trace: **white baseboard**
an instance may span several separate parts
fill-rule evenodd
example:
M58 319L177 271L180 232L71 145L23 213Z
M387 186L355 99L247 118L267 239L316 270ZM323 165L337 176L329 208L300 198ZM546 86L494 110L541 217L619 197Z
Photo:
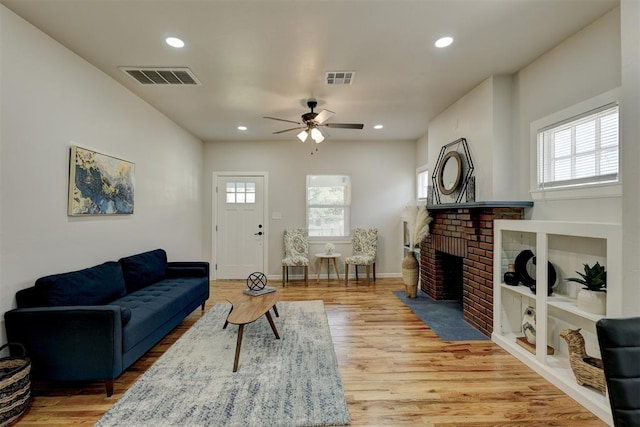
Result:
M402 273L376 273L376 278L402 278ZM294 274L296 275L289 274L289 281L293 280L297 281L304 280L304 274ZM282 283L282 275L268 275L267 277L269 281L279 282ZM311 272L308 276L309 281L316 280L318 274L311 274ZM361 279L366 278L366 273L359 273L357 278ZM324 279L324 280L328 279L326 273L321 273L320 280ZM337 276L333 273L329 276L331 280L337 280ZM353 274L349 274L349 280L355 279L355 273ZM341 280L344 280L344 274L339 275Z

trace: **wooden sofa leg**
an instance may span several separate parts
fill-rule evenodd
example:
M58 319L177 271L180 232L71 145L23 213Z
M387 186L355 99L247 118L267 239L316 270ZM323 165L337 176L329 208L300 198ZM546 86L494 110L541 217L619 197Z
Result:
M114 389L114 380L110 379L112 380L106 380L105 383L106 389L106 393L107 397L111 397L113 393Z

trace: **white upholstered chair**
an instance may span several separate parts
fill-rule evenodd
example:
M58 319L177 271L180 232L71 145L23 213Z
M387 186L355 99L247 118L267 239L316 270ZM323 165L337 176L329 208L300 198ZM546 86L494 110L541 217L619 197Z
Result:
M366 272L367 280L370 281L370 270L373 265L373 280L375 283L375 271L377 247L377 229L373 228L366 229L362 228L356 228L353 232L352 241L353 251L352 255L346 258L345 263L345 284L348 284L349 270L349 265L354 265L356 276L356 280L358 280L358 266L366 266Z
M284 231L284 244L285 256L282 261L282 282L284 287L289 280L288 267L303 267L305 283L308 285L308 269L309 265L308 244L308 232L304 229L291 229Z

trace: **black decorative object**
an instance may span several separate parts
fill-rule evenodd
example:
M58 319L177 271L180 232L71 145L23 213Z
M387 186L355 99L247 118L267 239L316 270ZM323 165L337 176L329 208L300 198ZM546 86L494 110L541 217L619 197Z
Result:
M434 190L434 201L436 205L442 203L441 194L453 200L450 202L461 203L465 194L468 198L468 186L474 170L474 166L471 157L469 148L465 138L461 138L443 146L440 151L432 177L432 187ZM475 197L475 191L473 191Z
M534 295L536 292L536 280L530 276L527 270L527 265L530 260L536 266L536 258L531 250L527 249L519 253L515 260L515 270L521 281L524 285L529 287ZM548 261L547 274L547 295L551 295L557 278L557 275L555 269L552 264Z
M264 289L267 283L267 279L264 273L258 272L254 272L249 275L247 279L247 286L250 290L254 291L258 291Z
M515 270L515 265L513 264L508 264L508 269L505 273L503 277L504 279L504 283L511 286L516 286L519 284L520 280L518 275Z

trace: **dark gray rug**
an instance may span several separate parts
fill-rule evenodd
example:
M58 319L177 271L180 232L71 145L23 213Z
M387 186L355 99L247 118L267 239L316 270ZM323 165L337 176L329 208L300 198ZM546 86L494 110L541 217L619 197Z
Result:
M404 291L394 291L394 294L401 300L428 326L444 341L488 340L489 338L465 321L463 317L461 301L435 301L419 289L417 298L407 298Z
M324 306L322 301L303 302L281 302L277 304L280 317L273 317L281 338L277 340L264 316L245 328L237 373L232 372L238 326L230 324L226 330L222 329L231 304L216 304L174 344L119 400L96 425L101 427L108 426L310 426L351 424Z

